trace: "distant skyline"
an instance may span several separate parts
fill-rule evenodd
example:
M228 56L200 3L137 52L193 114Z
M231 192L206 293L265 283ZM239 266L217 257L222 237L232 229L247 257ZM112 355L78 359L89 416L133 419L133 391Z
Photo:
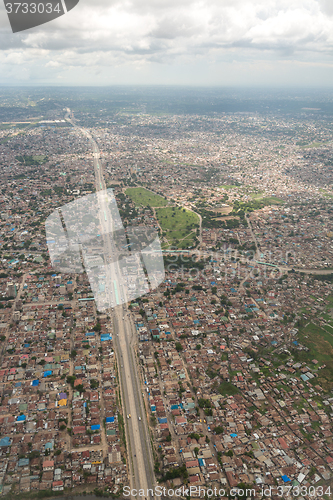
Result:
M0 85L94 85L179 85L218 86L331 87L333 78L333 0L205 0L201 1L177 0L80 0L79 5L66 15L40 27L13 34L2 1L0 5Z

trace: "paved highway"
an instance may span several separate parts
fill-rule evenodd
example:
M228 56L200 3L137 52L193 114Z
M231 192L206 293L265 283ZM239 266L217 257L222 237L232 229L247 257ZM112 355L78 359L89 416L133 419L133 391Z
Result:
M123 284L123 278L116 259L118 252L112 239L113 225L108 198L103 196L100 200L100 221L104 242L104 254L106 263L112 261L113 265L105 265L106 277L106 291L109 295L109 303L117 302L113 310L113 318L114 324L113 337L117 358L122 396L122 407L124 411L124 420L127 442L127 454L131 488L137 490L142 489L146 492L148 488L154 488L155 482L153 468L153 459L146 411L144 405L134 345L136 341L135 327L127 308L126 293L126 288ZM84 135L89 139L92 145L94 161L96 191L105 190L106 186L104 179L102 164L100 160L100 152L96 142L87 130L76 126L69 118L71 110L67 110L66 118L74 127L79 128ZM125 301L122 305L118 303Z

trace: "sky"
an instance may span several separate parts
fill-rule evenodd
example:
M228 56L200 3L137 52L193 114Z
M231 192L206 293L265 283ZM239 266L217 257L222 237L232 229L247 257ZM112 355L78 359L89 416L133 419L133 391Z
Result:
M62 17L36 28L13 34L10 27L4 5L0 0L0 85L99 85L140 84L234 86L330 87L333 81L333 0L81 0L75 8Z

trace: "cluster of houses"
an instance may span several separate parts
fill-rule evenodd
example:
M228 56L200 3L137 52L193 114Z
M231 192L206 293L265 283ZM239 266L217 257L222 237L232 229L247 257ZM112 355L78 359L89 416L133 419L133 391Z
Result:
M176 486L181 484L234 487L240 484L254 485L258 497L263 486L307 486L329 484L333 468L331 373L330 358L310 356L315 336L321 331L329 357L332 328L332 282L293 272L280 272L283 266L299 269L330 269L333 237L327 168L329 153L313 153L302 150L293 131L299 130L300 122L292 117L275 119L269 116L213 115L153 116L143 114L130 116L120 125L107 118L107 125L90 129L99 144L107 185L114 187L120 213L125 215L125 223L159 228L153 208L133 205L124 193L126 185L144 184L176 205L214 213L216 219L240 221L235 227L202 223L198 247L179 255L175 252L165 256L165 280L156 290L129 305L136 328L138 359L144 383L142 387L156 452L155 474L158 480ZM88 139L77 129L65 127L60 111L33 122L19 133L15 125L0 131L1 151L0 166L5 186L0 193L0 430L0 493L71 489L106 491L117 495L129 482L122 410L119 400L111 315L97 312L87 275L59 275L50 265L45 236L45 219L58 207L95 190L93 156ZM229 214L236 200L245 203L267 197L280 198L279 202L251 212L246 218ZM302 121L301 141L305 142L315 135L311 126ZM316 174L303 178L317 158L314 172L327 174L319 187ZM323 143L331 137L324 125L319 137Z
M224 285L222 295L215 291L217 283L211 281L212 264L208 261L202 278L193 279L190 272L183 272L181 288L172 278L172 273L167 273L165 283L146 300L131 303L131 308L137 328L140 358L145 382L147 405L150 410L150 421L155 433L161 479L169 471L186 466L186 481L190 484L235 487L239 484L256 484L257 494L263 486L288 486L321 484L331 478L333 450L331 442L332 432L333 400L316 380L326 365L315 359L304 362L296 360L301 353L310 351L300 340L293 322L281 321L295 310L300 301L307 307L307 314L322 314L332 292L332 285L315 280L310 284L291 272L280 284L271 278L260 286L238 289ZM172 479L173 484L184 484L184 476ZM267 314L273 308L277 311L276 315ZM257 306L264 300L262 309Z
M9 301L11 308L1 309L2 343L2 361L0 373L0 387L1 395L0 418L1 426L0 455L2 467L1 491L5 494L10 491L61 490L78 487L119 492L128 482L120 407L118 401L112 327L109 315L98 315L86 277L82 275L77 282L69 276L51 275L40 276L31 272L17 285L16 296Z

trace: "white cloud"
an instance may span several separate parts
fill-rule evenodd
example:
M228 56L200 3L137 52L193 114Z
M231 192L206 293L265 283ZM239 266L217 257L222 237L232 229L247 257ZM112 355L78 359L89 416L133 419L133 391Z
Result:
M17 34L11 34L3 7L0 7L0 37L1 51L0 64L16 64L47 68L50 78L70 73L72 68L85 68L87 81L98 69L105 79L127 74L126 68L134 68L139 72L144 71L151 78L149 67L155 72L159 65L175 72L173 79L177 82L177 74L184 74L179 68L194 68L204 64L221 65L223 61L244 64L244 60L254 65L258 61L266 60L278 64L286 63L291 60L309 64L315 61L326 65L332 54L333 42L333 0L218 0L124 0L80 0L79 5L65 16L43 26ZM0 66L1 75L6 67Z

